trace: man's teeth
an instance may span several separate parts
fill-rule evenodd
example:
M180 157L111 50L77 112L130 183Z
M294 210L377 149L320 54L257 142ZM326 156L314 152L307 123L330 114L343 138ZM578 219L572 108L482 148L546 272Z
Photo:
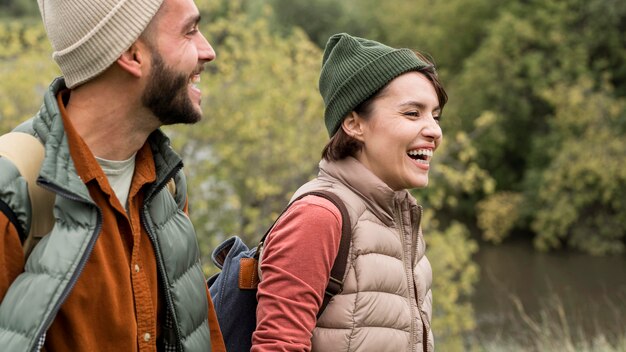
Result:
M410 156L410 157L418 162L423 163L428 163L430 159L433 155L433 151L430 149L420 149L416 150L412 150L406 153Z
M199 74L195 74L190 77L189 82L191 85L196 86L201 81L200 76Z

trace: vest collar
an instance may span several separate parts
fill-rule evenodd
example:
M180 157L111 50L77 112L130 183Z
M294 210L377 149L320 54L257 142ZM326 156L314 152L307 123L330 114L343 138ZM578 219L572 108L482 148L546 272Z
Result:
M338 161L331 162L324 160L320 161L319 166L320 171L319 176L321 178L333 177L357 194L361 196L371 211L380 219L389 226L393 222L394 214L399 204L406 204L402 209L409 209L413 210L417 205L416 201L407 190L394 191L361 163L356 159L352 157L348 157Z

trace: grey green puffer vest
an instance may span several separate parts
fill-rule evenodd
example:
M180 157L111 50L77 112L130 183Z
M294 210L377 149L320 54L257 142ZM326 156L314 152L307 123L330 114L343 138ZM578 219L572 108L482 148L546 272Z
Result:
M0 306L0 344L2 351L38 351L47 330L73 287L89 257L103 226L101 212L90 197L88 190L77 174L70 153L56 98L57 92L65 88L63 79L59 78L52 82L40 111L34 118L19 126L16 130L33 134L45 143L45 156L37 183L56 194L54 210L55 226L36 246L26 262L25 271L13 282ZM208 303L199 250L193 226L182 209L186 201L186 181L182 171L182 161L169 145L169 139L157 129L149 138L155 161L157 180L146 192L141 220L149 235L154 247L160 278L163 284L167 309L166 326L162 327L163 344L170 350L183 351L211 351L208 321ZM25 183L13 165L4 158L0 158L0 199L10 206L23 227L24 232L29 233L31 211ZM175 179L177 192L174 199L165 186L171 178Z
M317 178L301 187L292 197L314 190L328 190L340 196L347 208L352 224L352 241L344 280L344 290L338 295L334 296L318 320L312 336L312 351L357 351L396 352L409 351L434 352L434 341L431 329L432 307L432 269L425 255L426 246L420 227L422 209L407 191L394 192L353 157L335 162L320 161L320 172Z

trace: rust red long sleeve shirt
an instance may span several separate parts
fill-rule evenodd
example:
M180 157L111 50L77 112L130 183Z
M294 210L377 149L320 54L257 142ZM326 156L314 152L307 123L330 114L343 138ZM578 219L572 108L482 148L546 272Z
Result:
M330 272L338 252L341 235L342 218L338 208L326 199L314 196L307 196L295 202L282 216L266 239L261 266L263 276L258 288L257 327L252 339L253 345L251 352L310 351L312 332L316 324L316 316L323 300L325 290L330 276Z

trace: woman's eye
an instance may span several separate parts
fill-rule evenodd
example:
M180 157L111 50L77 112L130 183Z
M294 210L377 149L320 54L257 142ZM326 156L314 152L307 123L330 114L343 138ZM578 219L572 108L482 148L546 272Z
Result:
M404 115L406 116L417 117L419 116L419 112L417 111L408 111L410 112L405 112Z

